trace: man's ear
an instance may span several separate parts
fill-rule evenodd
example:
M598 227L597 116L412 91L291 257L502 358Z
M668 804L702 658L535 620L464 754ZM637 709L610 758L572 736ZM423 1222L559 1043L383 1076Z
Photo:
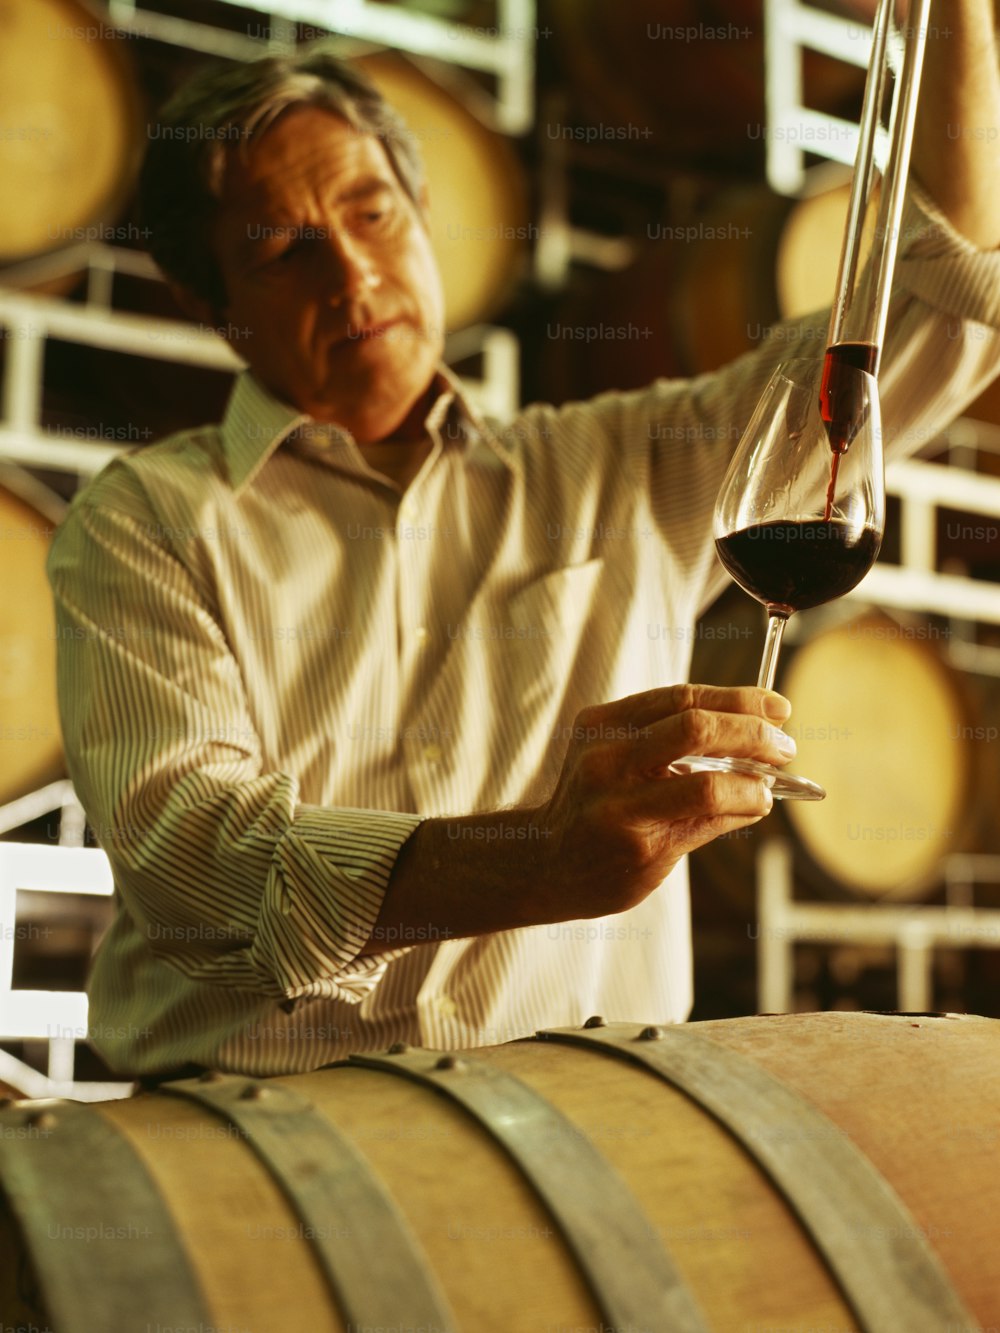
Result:
M425 229L430 232L430 198L428 186L425 181L420 188L416 203L418 212Z

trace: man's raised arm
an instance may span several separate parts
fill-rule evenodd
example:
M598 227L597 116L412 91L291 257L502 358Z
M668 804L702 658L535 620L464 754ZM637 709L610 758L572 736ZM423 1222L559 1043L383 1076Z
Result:
M1000 248L1000 62L997 49L995 0L939 0L931 6L925 61L911 163L912 172L955 228L978 248L986 250Z

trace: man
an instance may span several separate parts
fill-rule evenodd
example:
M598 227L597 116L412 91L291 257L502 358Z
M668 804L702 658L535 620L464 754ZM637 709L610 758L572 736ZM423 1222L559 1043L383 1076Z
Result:
M772 800L763 783L734 774L669 775L670 761L690 751L788 763L787 702L769 691L672 684L686 679L695 620L722 584L711 541L712 504L736 439L789 338L821 351L824 319L806 323L718 375L556 409L534 406L507 425L483 422L442 368L442 295L425 227L427 202L407 135L357 76L319 54L205 75L177 98L146 162L143 194L156 257L191 314L221 330L248 364L220 427L188 432L113 463L78 499L54 543L49 569L60 620L60 686L69 769L115 871L119 914L98 956L90 990L96 1045L119 1072L157 1075L194 1064L262 1074L309 1068L399 1039L443 1048L495 1043L601 1012L615 1019L683 1021L691 1004L685 852L764 817ZM1000 212L990 140L967 135L940 163L949 124L997 123L996 57L976 55L993 30L988 0L966 0L955 28L933 43L916 170L965 236L910 202L882 376L884 416L900 440L922 438L958 413L997 369L1000 261Z

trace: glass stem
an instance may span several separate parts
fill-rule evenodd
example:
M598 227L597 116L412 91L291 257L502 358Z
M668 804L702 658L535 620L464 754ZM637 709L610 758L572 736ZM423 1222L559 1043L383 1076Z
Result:
M765 642L757 684L758 688L769 690L773 689L779 652L785 626L788 618L786 614L770 611Z

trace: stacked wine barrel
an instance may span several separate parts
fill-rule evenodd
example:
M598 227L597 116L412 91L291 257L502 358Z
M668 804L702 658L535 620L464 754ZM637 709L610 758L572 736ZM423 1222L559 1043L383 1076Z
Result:
M976 1017L828 1013L748 1018L672 1027L592 1023L493 1049L457 1054L395 1048L314 1073L264 1080L213 1073L110 1104L15 1103L0 1112L0 1185L4 1199L0 1262L0 1302L5 1324L71 1333L185 1327L314 1333L388 1329L511 1333L600 1328L655 1332L787 1328L925 1333L987 1328L1000 1322L1000 1270L995 1257L995 1219L1000 1208L1000 1022Z

